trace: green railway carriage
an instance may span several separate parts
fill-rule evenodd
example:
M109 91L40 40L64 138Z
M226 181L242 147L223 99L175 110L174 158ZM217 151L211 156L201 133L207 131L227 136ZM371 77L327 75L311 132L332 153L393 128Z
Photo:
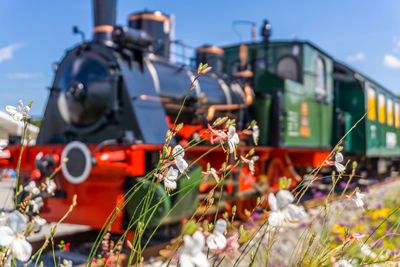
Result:
M260 144L285 147L327 148L331 147L331 141L333 106L333 59L309 42L291 41L275 41L267 43L262 42L237 45L225 48L224 64L225 68L224 72L232 75L236 75L245 69L252 70L254 75L253 86L256 97L256 104L253 109L260 126Z
M380 173L387 173L389 164L394 167L396 166L400 152L399 136L400 132L400 101L398 97L378 83L349 67L335 61L334 69L335 91L335 104L336 118L334 122L336 130L333 136L333 143L337 142L342 136L366 114L365 119L361 120L357 126L346 136L344 144L345 151L358 157L365 156L367 160L368 167L372 170L376 170Z
M347 133L343 143L346 154L365 163L363 169L380 174L388 173L390 167L397 168L400 151L400 99L391 92L375 81L348 66L341 63L310 42L294 40L289 41L255 42L224 47L223 67L223 73L241 78L244 73L251 71L252 79L250 79L256 96L255 104L252 108L253 114L260 126L260 145L288 148L332 149L343 136Z

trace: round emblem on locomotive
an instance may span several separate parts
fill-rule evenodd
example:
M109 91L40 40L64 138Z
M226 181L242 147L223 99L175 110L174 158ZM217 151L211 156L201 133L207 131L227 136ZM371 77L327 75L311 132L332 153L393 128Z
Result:
M63 164L61 169L64 176L68 182L75 184L79 184L85 181L88 177L90 173L92 166L92 162L91 153L88 148L84 143L77 141L73 141L66 146L63 151L61 157L63 159L67 158L69 160Z

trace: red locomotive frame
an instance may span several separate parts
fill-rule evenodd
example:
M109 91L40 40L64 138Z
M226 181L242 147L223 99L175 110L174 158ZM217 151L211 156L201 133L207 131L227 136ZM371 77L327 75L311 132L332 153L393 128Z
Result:
M145 164L145 153L150 151L157 152L162 149L162 145L132 145L128 146L113 146L92 154L96 163L93 167L87 180L79 184L71 184L62 177L61 182L56 180L58 184L66 194L66 198L47 198L41 215L49 221L56 221L62 217L71 204L72 196L76 193L79 203L64 222L88 225L95 229L101 229L108 216L124 197L123 184L127 176L137 177L145 175L146 171ZM260 159L255 163L255 174L252 176L245 165L240 171L239 182L239 195L233 203L227 203L225 208L229 210L233 204L237 204L239 216L247 206L248 197L254 190L253 183L261 183L267 181L269 186L265 193L276 190L278 179L283 176L291 177L296 182L300 179L293 166L303 166L312 164L313 168L318 166L329 156L330 150L316 150L300 148L288 148L256 147L255 150ZM61 145L43 145L26 147L22 155L21 170L21 176L34 178L35 172L35 157L40 152L47 155L53 155L54 159L59 159L65 146ZM21 146L17 145L12 145L8 147L10 158L0 160L1 167L16 168ZM220 166L225 158L222 148L204 157L199 163L205 169L208 162L212 162L216 166ZM199 146L188 150L185 157L189 159L195 159L210 149L210 146ZM124 231L122 222L124 211L122 211L115 220L111 229L113 232L120 233ZM251 147L238 147L238 154L245 154ZM207 190L208 184L200 184L200 193ZM88 148L93 151L93 146Z

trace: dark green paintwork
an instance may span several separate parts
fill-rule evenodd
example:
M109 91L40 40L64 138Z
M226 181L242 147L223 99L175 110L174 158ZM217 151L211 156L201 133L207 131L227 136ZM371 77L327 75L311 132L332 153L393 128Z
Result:
M394 156L399 155L400 151L399 141L399 130L395 128L395 125L391 126L387 125L387 117L385 123L380 123L377 119L376 121L366 120L366 131L367 149L366 154L370 157L390 157ZM393 104L399 102L398 98L393 94L387 90L378 85L377 85L370 81L366 81L366 87L371 84L376 90L377 94L377 98L380 93L384 94L386 99L385 106L387 110L387 101L389 98L393 100ZM387 142L389 134L394 134L396 139L396 146L393 147L390 143ZM367 93L365 93L365 99L367 99ZM395 114L394 109L394 104L393 105L393 114ZM376 134L373 133L375 127ZM378 104L378 98L377 100L377 106Z
M386 109L388 97L395 103L400 103L399 99L392 93L367 77L348 67L338 62L335 62L332 58L310 43L297 41L281 42L274 41L267 45L261 42L245 44L249 47L249 64L254 74L253 87L256 97L254 109L260 128L260 145L278 145L284 147L326 148L335 146L338 140L348 132L344 144L345 152L373 157L392 157L400 154L400 128L395 127L396 116L393 103L394 125L389 127L387 123L379 123L377 118L374 122L366 118L359 122L358 126L349 132L352 127L360 120L367 111L368 100L367 89L371 86L376 89L376 102L378 106L378 94L383 93L386 98ZM286 55L291 55L296 59L300 67L300 81L294 81L277 76L277 65L279 60ZM239 45L225 47L224 66L224 72L228 74L234 74L239 69ZM320 56L325 63L326 75L326 98L321 100L316 93L316 60ZM308 120L310 136L300 135L302 105L308 105ZM279 95L281 95L283 107L281 128L277 129L279 122L276 117ZM391 147L387 141L390 136L395 136L395 146ZM270 98L264 98L267 94ZM340 111L340 121L338 116Z
M361 119L368 111L368 88L375 88L376 96L376 120L370 120L367 115L353 130L349 132L345 139L344 147L346 152L349 153L365 155L372 158L382 158L395 156L399 155L400 147L398 142L399 138L399 130L395 126L396 117L395 114L395 103L399 103L399 99L395 95L367 77L346 66L342 65L338 63L340 69L345 69L347 73L343 76L338 76L335 80L335 107L345 113L344 132L333 134L333 145ZM379 123L379 94L385 94L385 109L384 113L386 118L384 123ZM388 99L393 99L393 125L389 126L387 122L387 117ZM390 135L395 138L396 145L392 147L387 140ZM334 127L339 127L339 122L334 119Z
M361 119L365 113L365 102L363 88L359 81L355 80L343 82L338 80L335 83L335 107L343 111L344 113L344 127L339 131L339 121L335 118L333 127L334 127L332 144L333 146ZM365 153L365 119L358 124L358 126L348 133L343 144L346 152L351 153Z
M268 144L269 136L269 124L270 118L269 113L270 115L271 102L271 98L265 95L264 96L258 97L255 102L255 106L257 107L256 118L256 120L258 123L260 130L259 145L264 145Z
M273 42L268 45L267 49L265 43L256 43L248 44L249 48L249 63L254 66L254 90L257 95L264 95L269 94L272 98L272 103L276 101L274 97L279 91L283 97L283 121L280 130L272 129L277 126L273 117L274 112L268 111L266 105L256 105L255 107L257 118L263 118L263 121L259 121L261 138L260 145L271 145L274 138L279 134L280 141L279 145L286 147L306 147L317 148L330 147L331 143L332 120L333 80L332 76L333 68L333 63L331 59L313 46L307 43L297 42ZM300 81L295 81L281 78L276 73L276 67L279 60L283 57L288 55L295 57L300 67ZM324 101L317 101L315 89L315 78L316 58L320 57L325 61L327 94ZM238 69L239 61L239 46L225 48L225 56L224 60L225 72L232 74ZM301 105L307 105L308 109L308 114L309 136L301 135ZM267 55L264 51L268 51Z

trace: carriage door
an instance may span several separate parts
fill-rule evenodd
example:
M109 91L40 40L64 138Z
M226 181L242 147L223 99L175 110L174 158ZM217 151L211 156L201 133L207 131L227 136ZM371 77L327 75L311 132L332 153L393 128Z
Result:
M379 147L378 127L379 125L377 122L377 96L376 89L370 86L368 86L367 91L367 117L368 121L367 126L367 148L369 152L376 151ZM382 114L381 113L380 116L379 121L383 120L384 122L384 118L382 118Z
M330 128L327 124L331 123L327 115L329 115L328 106L328 98L327 81L326 64L324 60L321 56L317 56L315 66L315 89L317 105L317 109L318 114L315 114L315 120L317 121L318 129L315 136L318 140L319 146L322 147L326 145L323 139L324 136L330 136Z

